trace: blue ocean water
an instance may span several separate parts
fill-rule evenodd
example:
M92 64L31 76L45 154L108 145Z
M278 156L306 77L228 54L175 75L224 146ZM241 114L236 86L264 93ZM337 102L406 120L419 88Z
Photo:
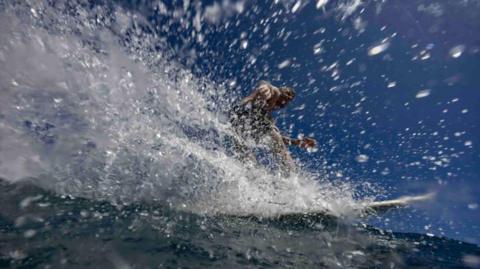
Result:
M266 1L0 1L0 208L0 267L25 268L216 268L480 268L479 206L479 102L477 70L480 65L479 23L480 5L479 1L378 1L368 0ZM251 167L234 158L231 146L232 131L226 116L230 106L249 93L260 79L295 88L297 95L292 104L275 114L280 130L293 137L313 136L319 147L311 152L290 148L301 171L286 178L278 174L265 146L255 146L265 167ZM432 201L366 218L358 214L363 202L431 192L438 193ZM306 213L319 211L329 212L329 217L283 217L289 213Z
M96 267L119 268L262 268L267 267L292 268L423 268L431 266L435 268L475 268L480 249L477 245L445 238L412 233L399 233L383 231L371 226L345 223L330 219L305 220L299 219L267 220L233 217L209 217L183 212L173 211L167 208L149 204L132 204L122 207L116 207L109 203L80 198L60 197L28 185L12 185L2 182L2 216L1 220L2 244L2 254L0 261L1 267L32 268L47 266L53 268L87 268ZM19 199L19 192L32 198L29 203ZM23 205L19 211L18 204Z

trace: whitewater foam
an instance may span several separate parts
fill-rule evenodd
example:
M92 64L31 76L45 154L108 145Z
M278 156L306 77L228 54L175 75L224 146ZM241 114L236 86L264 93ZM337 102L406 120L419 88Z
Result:
M286 179L267 169L247 166L233 157L226 141L233 135L221 109L230 98L221 94L221 87L203 78L196 77L161 51L154 49L162 39L153 33L141 30L146 19L117 7L113 11L101 6L91 8L73 3L52 7L43 2L33 5L18 3L6 6L0 14L0 85L2 89L0 103L0 177L13 181L29 179L35 184L62 194L105 200L118 204L142 201L165 203L177 209L207 214L255 214L268 216L282 213L327 210L338 215L349 214L356 205L351 185L330 183L318 175L302 171Z

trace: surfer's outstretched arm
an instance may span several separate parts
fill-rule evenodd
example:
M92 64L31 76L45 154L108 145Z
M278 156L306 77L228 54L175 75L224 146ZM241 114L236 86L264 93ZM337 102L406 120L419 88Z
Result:
M282 138L285 145L295 145L304 148L312 148L316 146L316 141L312 138L295 139L288 137L283 136Z

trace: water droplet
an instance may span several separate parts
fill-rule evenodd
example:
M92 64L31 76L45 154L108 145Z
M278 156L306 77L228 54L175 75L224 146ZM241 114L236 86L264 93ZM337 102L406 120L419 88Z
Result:
M294 13L301 7L301 1L297 1L293 7L292 8L291 12Z
M368 52L368 55L371 56L377 55L383 52L389 47L390 43L389 42L385 42L370 48Z
M322 53L322 47L314 47L314 49L313 50L315 55Z
M387 168L386 168L380 173L383 175L389 175L390 174L390 170Z
M28 230L24 232L24 237L26 238L30 238L34 236L35 236L36 232L35 230L31 229Z
M316 8L319 9L325 6L328 2L328 0L318 0L316 4Z
M80 213L81 217L85 218L89 216L89 212L85 210L81 210Z
M18 260L26 258L28 256L21 250L17 250L9 252L9 256L13 259Z
M416 98L422 98L426 97L430 95L431 91L430 89L425 89L423 90L422 90L418 92L417 91Z
M455 58L459 58L463 53L466 47L463 45L458 45L450 49L450 53L449 53L451 57Z
M38 15L35 9L33 8L30 9L30 10L32 14L34 17L38 17Z
M478 208L478 204L476 203L470 203L472 204L468 204L468 208L472 210L474 210Z
M369 157L367 155L363 154L358 154L360 155L356 156L355 160L360 163L364 163L368 161L369 159Z
M43 197L42 195L38 195L36 196L30 196L23 199L20 203L20 208L22 208L22 209L27 207L31 205L30 204L39 200Z
M244 40L242 40L241 43L241 48L246 49L248 46L248 41Z
M278 68L281 69L282 69L290 65L290 60L286 59L288 60L285 60L278 65Z
M427 52L425 52L425 54L424 52L420 58L422 60L426 60L430 58L431 56L431 54Z

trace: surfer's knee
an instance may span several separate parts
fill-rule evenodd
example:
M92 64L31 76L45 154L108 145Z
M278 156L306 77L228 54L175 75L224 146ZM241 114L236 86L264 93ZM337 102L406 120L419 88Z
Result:
M270 136L272 141L272 150L273 150L277 153L284 153L286 150L287 152L287 147L286 147L282 136L279 132L273 131L272 131Z

